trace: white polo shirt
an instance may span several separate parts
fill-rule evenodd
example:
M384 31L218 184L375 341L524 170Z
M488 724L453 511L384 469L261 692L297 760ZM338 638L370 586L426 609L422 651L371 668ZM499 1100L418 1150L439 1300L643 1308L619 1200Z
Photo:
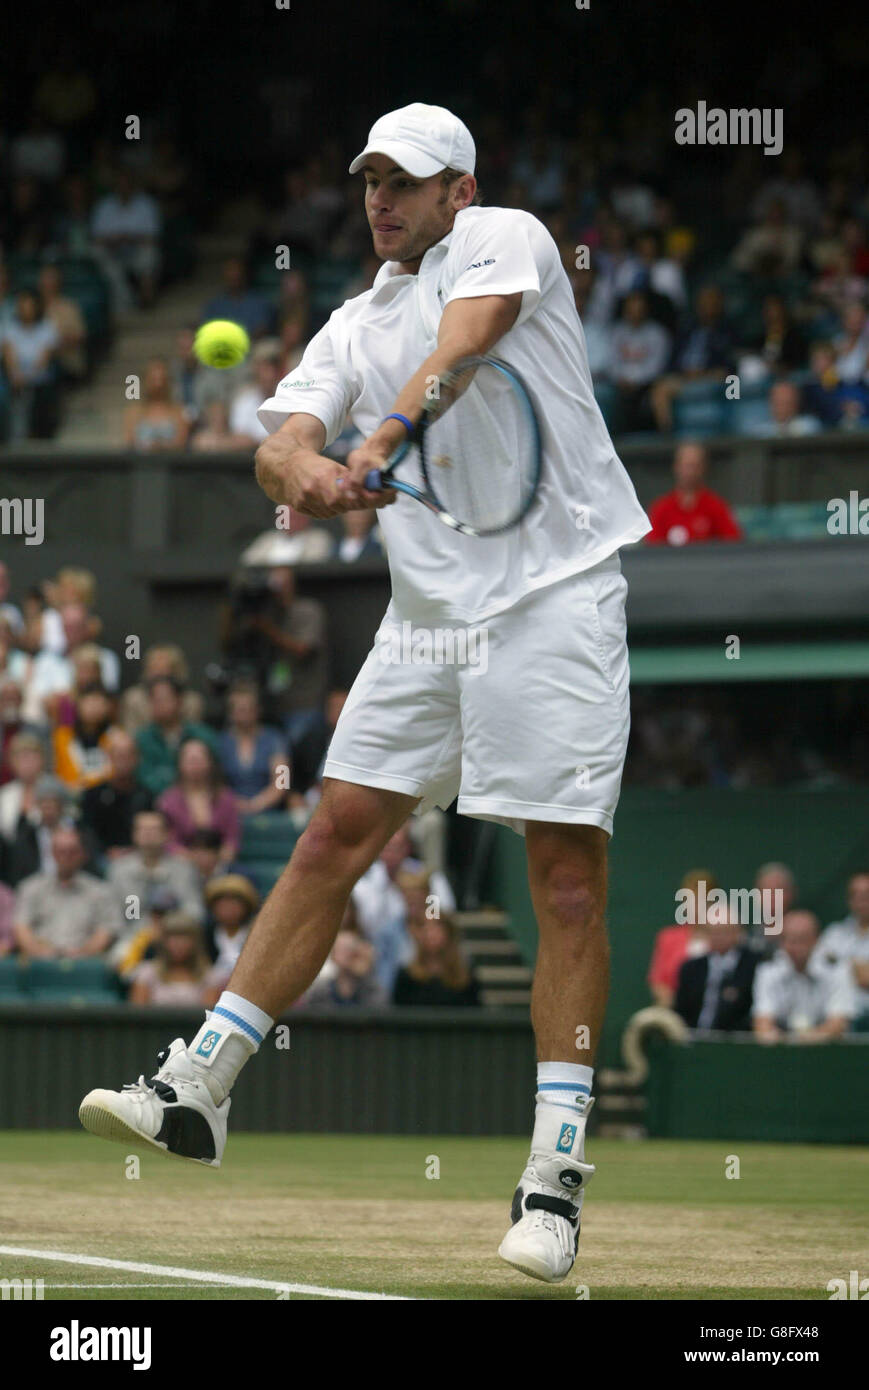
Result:
M840 965L825 965L813 955L805 971L799 972L785 951L779 950L771 961L759 965L754 976L752 1016L772 1017L779 1026L794 1032L801 1032L817 1026L832 1017L854 1017L856 1010L855 993L847 967Z
M651 527L615 450L594 397L583 331L555 242L541 222L525 211L471 206L458 212L451 232L425 253L417 275L398 273L398 262L384 263L371 289L342 305L309 344L299 366L279 384L275 396L260 407L259 418L270 433L292 413L307 412L322 420L330 444L350 421L367 438L391 410L403 386L435 348L443 306L455 299L522 292L518 320L494 347L494 354L516 369L536 403L544 439L541 491L522 526L501 536L482 539L453 533L417 502L404 496L378 513L390 563L395 608L402 617L478 623L510 607L532 591L596 565L626 543L640 540Z
M812 958L827 965L847 964L853 973L853 962L869 963L869 931L862 931L855 917L850 916L839 922L830 924L822 933ZM861 989L854 980L854 985L859 1013L869 1013L869 989Z

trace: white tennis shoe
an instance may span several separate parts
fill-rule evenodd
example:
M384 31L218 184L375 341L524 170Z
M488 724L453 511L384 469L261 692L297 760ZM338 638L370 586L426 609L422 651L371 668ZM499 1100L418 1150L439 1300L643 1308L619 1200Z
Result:
M581 1117L576 1111L545 1104L538 1104L531 1154L513 1198L511 1216L513 1224L501 1243L498 1254L509 1264L530 1277L551 1283L564 1280L575 1262L580 1232L580 1219L585 1190L596 1169L584 1161L584 1137L585 1119L594 1101L589 1100Z
M228 1095L218 1103L209 1088L207 1073L191 1060L185 1042L179 1038L158 1054L159 1070L150 1078L143 1077L119 1091L96 1089L86 1095L79 1108L79 1118L84 1128L96 1136L125 1143L144 1142L155 1149L219 1168L226 1141L227 1120L231 1102Z

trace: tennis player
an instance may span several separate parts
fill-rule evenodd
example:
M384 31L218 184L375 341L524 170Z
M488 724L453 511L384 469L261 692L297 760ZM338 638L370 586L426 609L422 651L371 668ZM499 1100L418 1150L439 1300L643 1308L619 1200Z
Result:
M355 508L379 507L394 594L372 651L354 684L328 751L322 800L255 924L228 987L189 1045L177 1038L160 1057L160 1070L119 1092L92 1091L81 1104L82 1123L103 1138L142 1139L161 1149L217 1166L224 1150L230 1090L242 1066L260 1047L273 1023L313 982L329 953L352 887L412 811L435 805L508 825L525 837L530 888L540 933L531 1007L538 1061L535 1121L528 1163L518 1182L500 1255L517 1269L550 1283L564 1278L575 1261L584 1191L595 1170L585 1158L584 1135L608 985L608 947L605 926L607 855L629 731L628 663L619 547L639 540L650 528L595 402L582 329L556 245L540 221L524 211L478 205L473 138L461 120L444 108L415 103L379 118L349 170L364 177L366 212L381 267L371 288L336 310L258 414L271 433L257 453L257 479L270 499L321 519ZM544 440L540 491L522 524L503 535L483 539L457 534L408 496L365 490L366 473L383 465L420 418L427 390L460 359L493 351L523 378L536 404ZM486 633L486 667L382 660L385 640L409 621L415 631L465 628ZM351 420L365 438L344 467L321 454ZM486 458L466 459L485 486Z

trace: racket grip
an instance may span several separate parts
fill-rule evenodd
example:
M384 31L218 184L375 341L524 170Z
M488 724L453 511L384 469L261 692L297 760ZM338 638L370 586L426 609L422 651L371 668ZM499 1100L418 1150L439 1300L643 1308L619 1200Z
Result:
M378 491L382 490L382 474L380 469L375 469L370 471L365 475L364 484L365 488L370 491Z

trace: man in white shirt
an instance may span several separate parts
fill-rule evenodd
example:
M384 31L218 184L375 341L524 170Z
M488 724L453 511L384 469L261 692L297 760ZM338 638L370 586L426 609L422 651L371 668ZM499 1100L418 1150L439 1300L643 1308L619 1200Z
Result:
M856 994L856 1014L853 1027L858 1031L869 1031L869 873L860 871L849 879L847 899L850 914L842 921L830 924L821 935L813 957L817 962L830 966L844 964L850 971Z
M815 955L820 924L812 912L796 910L786 914L782 923L781 946L772 960L760 965L756 971L752 1012L754 1032L762 1042L778 1042L788 1037L801 1042L823 1042L842 1036L847 1030L856 1007L853 985L846 965L827 964Z
M192 1043L174 1042L162 1070L180 1112L169 1117L159 1091L92 1092L82 1104L83 1123L95 1133L117 1132L118 1122L146 1141L215 1164L222 1154L230 1086L277 1016L309 987L330 951L352 887L415 808L458 803L459 812L509 825L526 837L530 887L541 934L532 1007L539 1059L536 1120L529 1161L512 1201L513 1226L499 1249L503 1258L526 1274L552 1283L565 1277L576 1257L582 1197L594 1170L584 1159L584 1131L607 990L607 946L604 917L607 850L628 735L628 670L619 546L641 539L650 528L595 402L581 325L557 245L542 223L524 211L476 206L475 146L467 127L448 110L415 103L379 119L349 171L364 175L366 212L381 267L371 288L338 308L258 415L271 434L257 452L257 478L270 499L320 518L378 506L394 594L378 637L344 707L329 750L321 800L286 869L257 919L229 985ZM458 535L406 496L365 490L366 473L382 467L422 416L426 388L463 358L494 351L520 374L537 401L543 434L543 486L520 529L484 540ZM383 651L410 624L423 630L460 625L487 635L487 663L384 662ZM364 437L343 465L322 455L349 419ZM591 1043L579 1049L577 1026L587 1027Z

